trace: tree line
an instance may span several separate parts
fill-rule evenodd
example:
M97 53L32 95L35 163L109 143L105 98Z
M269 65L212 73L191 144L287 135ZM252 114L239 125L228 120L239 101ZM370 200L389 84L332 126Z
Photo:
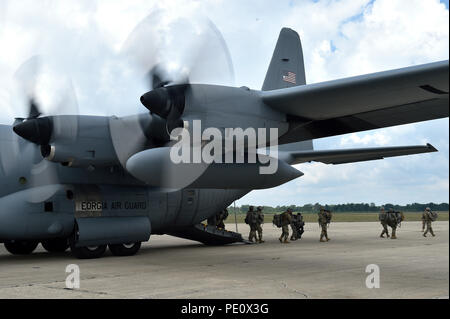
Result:
M352 203L331 205L316 203L314 204L306 204L302 206L291 205L285 206L278 206L274 207L270 206L262 206L265 213L277 213L285 211L290 208L295 212L315 213L319 211L321 206L335 213L344 212L378 212L382 206L378 206L373 203ZM392 208L397 211L412 212L419 212L424 211L426 207L430 207L434 211L449 211L449 203L443 203L438 204L434 203L429 203L423 204L419 203L415 203L404 205L400 205L389 203L382 205L386 210ZM246 213L248 210L250 205L243 205L239 206L236 206L237 213ZM233 212L233 206L230 206L228 211Z

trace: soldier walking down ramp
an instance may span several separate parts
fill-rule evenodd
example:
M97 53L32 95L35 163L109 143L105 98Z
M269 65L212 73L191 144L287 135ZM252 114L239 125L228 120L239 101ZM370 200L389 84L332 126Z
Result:
M216 215L216 227L220 229L225 229L224 219L225 220L226 220L229 214L227 209L225 209L221 211Z
M380 235L381 238L384 238L384 234L386 234L388 239L390 237L388 229L387 218L387 214L383 207L381 207L379 215L379 219L383 229Z
M292 209L288 208L286 212L282 213L280 219L281 217L281 223L282 233L279 239L280 242L283 243L289 243L288 239L289 237L289 225L291 224L292 220Z
M331 221L332 214L329 210L325 210L322 206L318 215L319 216L318 221L319 225L321 228L320 242L324 242L330 240L328 236L327 229L328 226ZM326 240L322 239L325 238Z
M215 215L211 216L207 219L207 224L213 226L215 226L216 228L217 224L217 214L218 216L217 212Z
M249 211L248 211L244 222L250 226L249 241L253 242L253 238L254 238L256 243L257 239L256 237L257 227L257 215L255 211L253 206L249 206Z
M424 237L428 237L426 235L429 231L434 238L435 236L435 235L432 228L432 222L436 220L437 218L437 213L430 211L432 210L428 207L427 207L422 215L422 219L425 223L426 225L426 229L424 233L423 234Z
M263 243L265 241L262 239L263 233L262 225L264 222L264 215L262 211L262 207L258 205L256 214L257 218L257 223L256 225L258 237L259 237L258 240L259 243Z

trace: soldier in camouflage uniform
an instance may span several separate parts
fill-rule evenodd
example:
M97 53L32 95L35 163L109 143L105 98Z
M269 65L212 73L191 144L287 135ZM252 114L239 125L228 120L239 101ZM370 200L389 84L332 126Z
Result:
M294 241L298 239L296 223L296 220L297 216L293 215L292 216L292 217L290 225L292 230L292 234L290 238L291 241Z
M331 240L328 238L327 229L328 225L331 220L331 212L327 210L325 210L322 206L319 213L318 214L319 217L318 220L319 225L321 228L320 242L323 242ZM326 240L322 239L325 237Z
M262 238L263 228L262 230L262 225L264 222L264 215L262 211L262 207L259 206L258 205L256 214L257 218L257 225L258 241L259 243L263 243L264 241Z
M217 215L219 214L216 214L212 216L207 219L207 224L213 226L215 226L216 228L217 222Z
M247 213L245 220L246 223L250 226L249 241L253 242L253 238L254 238L256 243L257 239L256 237L257 225L257 216L253 206L249 206L249 210Z
M216 227L221 229L225 229L224 219L225 220L226 220L229 214L227 209L224 209L216 215Z
M302 234L304 233L304 226L303 217L301 213L297 213L297 215L293 215L291 226L293 230L293 233L291 237L291 241L294 241L300 239Z
M402 212L394 212L393 208L390 208L387 214L388 214L387 223L392 229L391 239L397 239L396 234L396 230L397 228L404 219L404 216Z
M427 207L422 215L422 219L424 220L426 225L426 229L423 235L425 237L428 232L430 232L433 237L435 237L435 235L432 228L432 223L433 219L431 215L432 215L431 209L428 207Z
M387 214L383 207L382 206L380 211L379 218L379 219L383 228L383 230L381 234L380 235L381 238L384 238L384 234L386 234L388 239L390 236L388 230L388 225L386 221L387 219Z
M289 237L289 225L291 224L292 220L292 209L288 208L287 211L282 214L281 215L282 229L282 233L279 239L280 242L283 243L289 243L288 239Z
M426 231L425 230L426 223L425 214L423 213L421 218L422 222L422 232Z

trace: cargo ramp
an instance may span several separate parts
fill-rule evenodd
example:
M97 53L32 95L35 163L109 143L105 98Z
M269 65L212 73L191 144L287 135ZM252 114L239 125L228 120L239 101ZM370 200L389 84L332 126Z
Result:
M173 236L196 241L200 242L206 245L210 245L214 246L230 244L238 242L249 244L253 242L244 239L240 233L230 231L223 229L210 225L200 224L196 224L196 225L178 228L172 230L166 234Z

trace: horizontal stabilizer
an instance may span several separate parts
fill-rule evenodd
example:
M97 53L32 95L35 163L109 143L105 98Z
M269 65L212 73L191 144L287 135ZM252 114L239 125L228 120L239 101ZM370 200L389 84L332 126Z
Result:
M360 149L327 150L291 152L287 153L285 160L292 165L301 163L314 161L329 164L340 164L382 159L387 157L391 157L416 154L432 152L437 152L436 148L429 144L425 146L413 146L391 147L370 148Z

